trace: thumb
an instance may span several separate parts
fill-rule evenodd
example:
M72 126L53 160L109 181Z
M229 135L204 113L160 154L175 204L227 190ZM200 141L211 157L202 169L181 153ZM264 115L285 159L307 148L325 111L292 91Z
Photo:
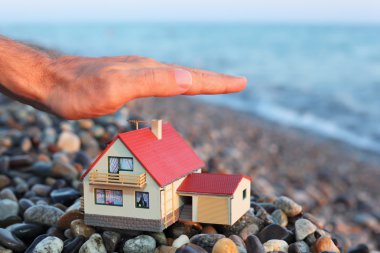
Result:
M135 98L142 97L163 97L174 96L179 95L187 91L191 88L192 84L192 76L189 71L178 68L149 68L143 69L134 72L132 79L133 87L133 91L135 94Z

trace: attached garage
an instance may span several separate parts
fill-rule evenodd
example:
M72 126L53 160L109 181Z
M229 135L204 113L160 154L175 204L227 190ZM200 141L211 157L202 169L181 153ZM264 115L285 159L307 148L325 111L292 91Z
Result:
M241 216L249 210L250 206L250 201L247 192L250 192L250 186L251 180L249 177L237 175L211 174L199 173L195 173L188 176L183 182L177 190L178 195L188 201L182 201L186 203L182 208L187 211L185 216L180 216L180 220L190 220L203 223L223 224L230 225L234 224Z

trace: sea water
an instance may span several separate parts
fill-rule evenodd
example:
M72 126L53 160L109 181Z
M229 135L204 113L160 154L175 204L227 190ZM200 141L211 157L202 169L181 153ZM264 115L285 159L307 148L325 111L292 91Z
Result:
M0 34L27 41L72 54L96 56L113 55L141 55L155 58L161 61L180 64L232 74L246 76L249 81L248 87L241 93L231 95L201 96L203 100L256 114L281 124L299 128L348 143L364 149L380 152L380 26L362 25L325 25L275 24L227 24L183 23L173 24L155 23L71 24L30 24L8 25L0 24Z

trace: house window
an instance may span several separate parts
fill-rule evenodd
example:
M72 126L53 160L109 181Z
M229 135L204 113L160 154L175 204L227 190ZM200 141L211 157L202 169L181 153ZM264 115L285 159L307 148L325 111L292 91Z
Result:
M95 189L95 203L101 205L124 206L123 205L123 198L122 191L120 190L115 190L99 189Z
M147 192L135 192L135 204L136 208L144 208L148 209L149 207L149 193Z
M247 193L247 189L244 189L243 192L243 200L246 199Z
M108 159L109 168L109 173L119 173L119 171L133 171L133 158L131 157L121 157L109 156Z

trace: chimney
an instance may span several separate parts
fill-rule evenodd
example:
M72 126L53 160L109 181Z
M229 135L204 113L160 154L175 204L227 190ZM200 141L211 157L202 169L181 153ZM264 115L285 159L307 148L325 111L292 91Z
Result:
M156 136L158 140L161 140L162 138L162 120L152 120L151 123L151 129L152 133Z

